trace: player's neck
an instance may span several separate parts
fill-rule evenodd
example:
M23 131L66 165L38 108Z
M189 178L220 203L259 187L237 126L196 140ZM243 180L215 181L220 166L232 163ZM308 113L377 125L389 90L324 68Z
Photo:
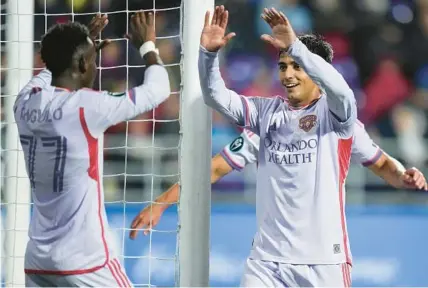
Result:
M63 88L68 89L66 90L74 91L79 89L82 88L82 84L71 76L65 75L64 76L60 76L52 79L51 85L56 87Z
M309 94L308 96L298 100L296 99L295 98L293 102L290 98L289 101L289 105L297 109L309 106L310 105L314 102L318 100L321 96L321 92L317 89L317 90L310 93Z

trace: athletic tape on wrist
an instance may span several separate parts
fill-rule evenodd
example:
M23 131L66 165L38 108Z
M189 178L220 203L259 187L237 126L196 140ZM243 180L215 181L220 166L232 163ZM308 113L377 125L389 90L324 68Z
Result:
M141 46L139 50L141 57L142 57L149 52L154 52L159 55L159 51L155 46L154 42L152 41L147 41Z

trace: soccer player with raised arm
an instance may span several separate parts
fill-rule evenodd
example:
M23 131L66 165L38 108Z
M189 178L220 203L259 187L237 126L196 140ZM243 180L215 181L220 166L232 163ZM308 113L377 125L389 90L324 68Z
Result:
M357 111L354 94L342 76L331 66L332 50L329 44L315 36L309 35L297 37L286 17L274 9L265 9L262 16L272 29L272 36L263 34L262 39L281 51L279 66L284 75L282 83L286 91L286 97L245 97L227 88L220 74L218 52L233 37L234 33L225 34L228 21L228 11L222 6L216 8L211 21L208 10L200 41L199 68L200 81L205 103L219 112L230 121L260 135L260 147L257 174L257 230L241 283L244 287L263 286L349 286L352 261L345 219L345 182L350 163L354 124L357 117Z
M427 183L423 174L416 168L405 169L403 165L397 160L383 152L372 140L365 130L363 124L358 121L354 129L354 137L352 148L351 161L369 168L373 173L382 178L393 187L403 189L416 189L428 191ZM217 154L212 158L211 167L211 183L215 183L234 170L240 171L248 165L257 162L259 147L259 136L249 130L245 130L229 144L225 146L221 153ZM169 206L178 202L179 196L179 184L177 183L163 193L151 204L145 207L134 219L131 225L130 239L135 239L140 229L144 229L145 236L158 224L163 213Z
M97 71L96 63L97 51L109 42L95 42L95 38L108 23L107 15L97 15L87 27L78 23L57 24L50 28L41 41L41 56L47 68L36 76L20 91L14 107L15 117L25 158L34 203L25 258L26 286L45 286L68 287L72 286L109 287L128 287L132 286L113 249L105 211L101 172L103 153L98 141L108 127L136 116L154 108L165 100L170 94L168 74L160 59L154 43L156 39L153 13L138 12L131 18L129 39L139 50L147 65L144 81L141 85L121 94L91 90Z

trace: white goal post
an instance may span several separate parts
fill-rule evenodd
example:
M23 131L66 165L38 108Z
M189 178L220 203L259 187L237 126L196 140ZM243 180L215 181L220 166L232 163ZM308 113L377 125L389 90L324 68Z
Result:
M197 66L200 34L203 26L205 10L213 10L215 0L182 0L181 13L181 27L180 36L182 48L181 63L180 138L179 164L180 170L180 199L178 207L179 211L178 248L178 261L176 285L187 287L209 287L209 271L211 187L210 180L211 146L211 111L203 102L199 81ZM2 212L6 211L2 229L6 235L5 255L1 255L2 259L2 281L4 286L23 286L25 282L24 267L24 258L31 208L31 195L23 155L13 114L13 105L19 91L31 78L33 74L34 39L33 35L34 27L34 0L7 0L6 12L0 16L6 17L6 39L1 39L6 45L6 65L2 65L2 73L6 73L7 82L1 96L4 100L3 110L5 117L2 121L6 130L5 145L1 150L6 166L5 172L1 175L4 179Z
M6 32L6 56L7 70L2 70L2 73L6 73L6 81L4 97L4 112L6 125L5 148L2 152L5 163L5 200L7 207L2 205L2 209L6 209L5 231L6 237L5 254L2 260L6 267L2 267L4 272L6 286L16 286L25 284L24 271L24 258L30 214L30 189L25 167L24 159L13 114L13 107L15 99L20 89L31 79L33 72L33 46L34 0L9 0L6 7L7 11L5 20Z
M178 236L179 242L179 282L181 287L209 287L209 253L211 193L210 171L211 155L211 128L212 117L211 110L204 104L199 81L198 70L199 41L204 21L205 10L213 10L214 0L184 0L182 41L183 61L181 111L181 133L180 170L181 174L180 183L180 191L179 212L179 232Z

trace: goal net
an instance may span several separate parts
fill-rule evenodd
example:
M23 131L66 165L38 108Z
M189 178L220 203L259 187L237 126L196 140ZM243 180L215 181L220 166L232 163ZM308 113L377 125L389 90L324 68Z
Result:
M134 286L206 286L208 282L209 204L209 162L211 155L211 117L209 111L202 103L197 73L198 42L205 10L213 8L213 0L155 0L151 1L131 0L110 1L104 0L62 0L58 1L42 0L1 0L1 148L2 155L1 187L1 286L21 286L25 283L24 268L24 257L31 211L31 193L12 109L17 93L43 66L38 51L41 38L50 26L56 23L75 21L87 24L96 13L108 14L109 24L100 37L112 39L112 43L99 54L98 61L98 74L95 89L121 92L141 83L144 71L144 64L138 53L123 36L128 32L130 14L141 9L155 12L155 22L158 39L156 43L169 74L172 93L168 100L152 111L133 119L110 128L99 142L104 151L103 183L107 214L115 250ZM165 212L159 224L146 237L141 232L136 240L129 240L129 228L133 218L147 205L154 202L157 196L179 180L181 189L180 204L173 206Z

